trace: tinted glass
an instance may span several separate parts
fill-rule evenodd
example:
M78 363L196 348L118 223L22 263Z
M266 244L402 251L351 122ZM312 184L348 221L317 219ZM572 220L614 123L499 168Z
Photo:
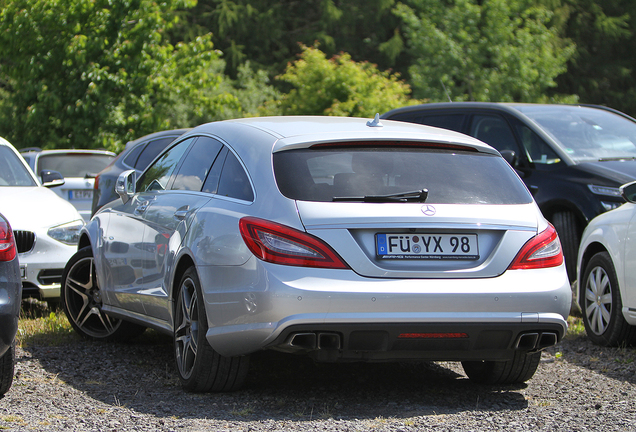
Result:
M158 154L162 152L168 145L176 139L176 137L167 137L151 141L145 146L138 159L133 166L136 169L142 171L156 158Z
M512 130L506 121L501 116L493 115L475 115L471 126L470 135L490 145L500 151L505 150L512 150L518 153L519 149Z
M73 154L44 154L40 155L37 161L38 166L35 172L39 174L42 170L52 170L60 172L63 177L93 177L107 166L114 157L110 155L88 154L77 153Z
M247 175L242 166L236 157L232 152L228 152L224 163L219 182L218 194L247 201L252 201L254 198L253 192Z
M134 167L140 154L147 144L148 143L143 143L136 145L129 153L124 160L124 163L130 167Z
M282 194L292 199L312 201L332 201L334 197L362 197L368 195L384 195L428 189L428 203L489 204L515 204L528 203L533 200L526 188L503 158L476 152L440 150L406 147L352 149L343 147L342 149L308 149L279 152L274 154L274 169L277 183Z
M167 189L172 176L180 160L195 138L191 138L183 141L174 146L167 151L148 168L142 175L137 185L137 191L141 192L163 190Z
M619 115L600 109L586 107L553 105L515 105L514 108L518 110L539 124L547 133L551 135L564 151L574 159L579 161L605 159L628 158L636 157L636 123Z
M193 190L200 191L205 180L219 152L223 146L220 142L206 137L199 137L186 156L179 170L171 189L180 190Z
M559 163L561 160L555 151L540 137L533 131L524 125L518 125L517 129L529 161L538 164L552 164Z
M15 154L11 149L4 145L0 145L0 187L5 186L35 186L37 185L27 169L18 155Z
M226 147L223 147L217 157L206 179L202 189L203 192L212 193L216 194L218 190L219 181L221 173L228 151Z

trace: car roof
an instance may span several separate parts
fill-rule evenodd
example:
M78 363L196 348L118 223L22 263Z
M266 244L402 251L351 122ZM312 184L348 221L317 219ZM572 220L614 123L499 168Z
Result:
M138 143L157 138L160 138L164 136L173 136L177 137L191 130L191 128L183 128L179 129L175 129L167 130L151 133L127 142L124 149L128 149L134 147Z
M273 152L295 148L305 148L316 143L335 143L355 140L380 141L424 141L445 144L452 144L468 146L487 153L498 154L493 148L476 139L460 133L443 129L409 123L386 120L375 126L370 118L320 116L279 116L277 117L263 117L229 120L204 124L192 130L187 135L206 133L223 137L223 134L236 133L238 129L249 128L260 133L264 145L273 145ZM253 141L243 145L250 146L257 145ZM264 138L269 135L269 139Z
M550 104L532 103L510 102L481 102L467 101L465 102L440 102L406 106L388 111L380 116L381 119L387 119L392 117L397 114L424 111L444 109L445 110L473 108L474 109L495 109L501 111L514 112L515 115L519 115L519 111L514 107L523 106L550 107L560 106L567 107L582 107L603 110L619 115L636 122L636 120L623 112L607 107L601 105L587 104Z

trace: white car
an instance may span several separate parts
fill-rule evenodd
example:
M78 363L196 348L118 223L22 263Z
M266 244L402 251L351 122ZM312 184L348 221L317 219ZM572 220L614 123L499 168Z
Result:
M64 180L57 172L44 176L44 187L12 144L0 137L0 212L6 217L13 229L18 250L23 290L23 295L36 297L46 300L54 300L60 296L60 281L64 266L76 250L80 230L84 224L83 219L76 209L45 186L54 186L63 184Z
M583 319L588 337L595 343L604 346L624 346L636 343L636 181L622 186L619 190L627 203L616 209L598 216L591 221L584 231L578 255L578 285L577 289L578 303L583 313Z
M51 190L75 206L86 222L90 219L95 179L96 174L103 170L117 155L113 152L102 150L93 150L87 149L83 150L69 149L41 150L32 149L28 151L22 150L21 155L27 162L36 175L41 176L43 171L57 171L63 176L65 181L63 185L52 187Z
M82 231L77 254L68 261L62 280L62 302L72 327L85 338L103 340L130 338L148 326L173 336L177 370L184 389L192 391L227 391L237 389L245 381L249 354L268 349L312 356L316 361L461 360L466 374L474 381L495 384L519 383L530 379L538 367L542 349L555 344L565 335L572 295L556 230L545 219L525 186L513 169L495 149L471 137L450 131L400 122L356 118L283 116L221 121L198 126L175 140L150 164L137 181L134 169L121 173L115 186L120 198L101 207Z

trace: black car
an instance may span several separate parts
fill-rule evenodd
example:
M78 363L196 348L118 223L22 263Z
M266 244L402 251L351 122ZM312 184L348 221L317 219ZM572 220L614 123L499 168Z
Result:
M120 173L126 170L132 169L136 170L138 175L153 161L155 157L173 141L184 133L190 129L177 129L158 132L147 135L127 143L125 148L109 165L96 175L94 185L92 207L91 215L94 215L96 211L104 205L120 197L115 192L115 183Z
M12 230L7 220L0 213L0 396L4 395L10 388L13 380L15 351L15 336L17 331L22 292L22 285L16 245Z
M555 226L561 240L570 281L575 279L577 251L582 232L589 221L600 213L616 208L624 202L619 191L620 185L636 180L636 120L623 113L606 107L586 105L530 104L503 103L457 102L453 103L434 103L400 108L385 113L381 118L415 123L449 129L473 136L495 147L516 170L534 196L545 217Z

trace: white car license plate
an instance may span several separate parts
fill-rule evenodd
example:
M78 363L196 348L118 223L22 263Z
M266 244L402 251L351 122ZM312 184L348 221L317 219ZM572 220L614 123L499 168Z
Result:
M92 200L93 195L93 191L92 189L88 189L86 190L70 190L69 192L69 196L70 200Z
M478 234L432 234L426 233L408 234L394 233L388 234L379 232L376 236L376 252L378 257L382 259L401 259L406 260L411 259L434 260L457 259L475 260L479 258L478 243Z

